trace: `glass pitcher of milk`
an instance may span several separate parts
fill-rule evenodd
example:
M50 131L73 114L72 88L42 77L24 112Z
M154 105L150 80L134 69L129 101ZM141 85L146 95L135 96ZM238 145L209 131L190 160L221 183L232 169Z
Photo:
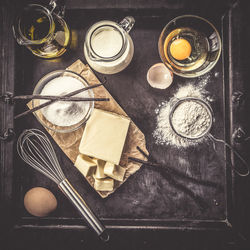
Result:
M88 30L85 38L84 49L84 54L86 59L88 63L92 68L98 72L105 74L113 74L117 73L121 71L127 67L131 61L134 53L134 45L129 33L135 22L134 17L128 16L123 19L119 24L115 22L111 21L105 20L98 22L91 26Z

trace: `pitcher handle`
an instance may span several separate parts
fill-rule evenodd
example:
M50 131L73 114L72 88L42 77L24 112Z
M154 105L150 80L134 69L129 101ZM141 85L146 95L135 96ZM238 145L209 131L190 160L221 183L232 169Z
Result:
M135 19L131 16L128 16L124 18L119 24L119 26L123 28L128 34L132 28L133 27L135 23Z
M57 16L64 17L65 13L65 0L50 0L49 5L51 8L50 12L56 14Z

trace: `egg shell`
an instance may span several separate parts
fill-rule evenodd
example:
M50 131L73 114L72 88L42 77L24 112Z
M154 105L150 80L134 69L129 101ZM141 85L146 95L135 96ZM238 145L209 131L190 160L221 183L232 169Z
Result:
M150 67L147 73L147 80L151 87L161 89L165 89L169 87L172 84L173 80L173 73L162 63L157 63Z
M31 189L25 194L24 199L24 206L28 212L32 215L39 217L43 217L48 215L50 213L56 209L57 205L57 201L55 197L52 192L51 193L48 189L41 187L36 187Z

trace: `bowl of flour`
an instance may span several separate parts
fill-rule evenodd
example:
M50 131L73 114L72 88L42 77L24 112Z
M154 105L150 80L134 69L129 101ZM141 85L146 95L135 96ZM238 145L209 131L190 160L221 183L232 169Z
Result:
M73 131L77 129L83 125L87 121L90 116L94 106L94 101L56 101L51 104L33 113L41 124L47 128L52 130L56 132L60 132L64 133ZM50 73L44 76L37 84L33 92L34 96L36 94L47 96L47 95L54 96L62 96L66 95L71 92L84 88L88 86L86 80L79 75L73 72L65 70L58 70ZM92 89L87 90L71 97L93 98L94 96ZM32 108L47 102L50 100L45 100L33 99L32 102Z

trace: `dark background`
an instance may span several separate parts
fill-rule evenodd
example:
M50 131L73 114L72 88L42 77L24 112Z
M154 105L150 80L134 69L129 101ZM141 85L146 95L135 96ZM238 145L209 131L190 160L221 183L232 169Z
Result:
M249 177L243 178L235 177L232 185L233 193L232 222L233 228L229 232L210 230L206 227L193 230L188 230L183 227L178 227L169 229L156 227L155 229L137 228L130 228L110 229L112 237L110 243L104 244L97 240L95 235L88 230L71 230L61 226L42 229L37 229L36 224L40 224L36 220L32 221L33 226L19 230L13 228L18 213L26 215L22 207L21 213L6 197L16 189L16 181L11 185L5 185L6 180L11 181L13 172L9 171L8 164L12 164L12 155L8 150L13 147L12 142L1 142L1 168L5 170L1 172L1 204L0 227L1 231L0 240L0 249L116 249L229 249L250 249L250 219L249 215L250 201L249 188L250 182ZM182 0L176 1L144 1L140 0L132 1L87 1L73 0L66 3L66 19L72 10L79 14L74 17L79 19L79 28L82 24L80 14L81 9L86 9L90 15L100 15L103 11L103 15L117 17L121 10L129 13L133 9L144 8L146 13L152 13L169 10L170 15L194 13L205 16L214 11L223 15L233 8L233 22L231 26L232 37L231 41L233 50L228 60L232 60L233 69L229 81L235 82L233 91L242 93L243 99L234 105L234 128L241 127L246 132L246 137L250 135L250 126L248 117L249 111L249 99L250 93L248 68L249 64L249 43L250 39L249 18L250 8L246 1L186 1ZM1 35L0 40L1 44L1 73L2 87L7 81L10 85L1 88L1 94L7 89L11 90L14 81L16 83L15 91L22 93L29 90L25 81L35 82L48 71L52 71L53 67L46 65L46 61L37 61L29 52L17 46L9 32L14 14L27 2L42 2L46 5L47 1L1 1ZM134 106L120 97L122 93L111 87L110 92L114 95L136 123L145 134L149 133L150 129L145 121L147 113L151 108L148 98L145 110L143 106ZM90 192L90 197L88 201L98 208L100 213L108 213L101 208L101 204L94 204L99 199L85 183L82 192ZM119 195L128 191L135 192L139 190L129 189L134 181L141 181L138 173L127 185L112 198L119 202ZM8 117L4 117L3 104L1 110L1 126L2 133L6 128L6 124L13 124L12 108ZM249 162L249 142L242 141L235 145ZM25 122L19 122L15 126L25 127L24 123L28 123L30 127L40 125L30 116ZM24 185L24 190L16 196L20 200L25 192L25 185L34 185L40 178L34 179L35 175L31 175L33 179ZM78 58L65 55L65 62L61 64L61 68L70 64L71 60ZM126 214L140 215L140 209L130 207ZM117 81L116 77L126 80L126 73L110 78L111 82ZM145 59L145 63L151 63L153 57L156 63L158 58L153 54L149 61ZM157 155L152 145L148 145L150 153ZM196 215L195 207L187 207L187 215L193 210ZM199 217L204 218L215 215L199 213ZM147 178L152 173L148 170L141 175ZM56 188L43 179L43 184L50 185L51 190ZM70 25L77 28L77 23L69 20ZM67 209L64 215L71 214L71 208ZM95 20L95 16L89 16L89 22ZM127 97L131 98L133 93L128 90ZM11 74L13 68L18 69L15 75ZM147 93L148 89L141 89L142 93ZM183 205L179 210L185 212L185 208ZM143 22L139 23L137 27L143 27ZM127 72L135 72L130 67ZM23 110L21 106L15 110ZM220 71L219 63L216 69ZM137 194L143 193L143 188ZM154 212L146 214L153 216ZM152 29L156 26L152 23ZM143 86L141 82L138 86ZM17 56L13 57L14 52ZM125 210L121 210L125 214Z

